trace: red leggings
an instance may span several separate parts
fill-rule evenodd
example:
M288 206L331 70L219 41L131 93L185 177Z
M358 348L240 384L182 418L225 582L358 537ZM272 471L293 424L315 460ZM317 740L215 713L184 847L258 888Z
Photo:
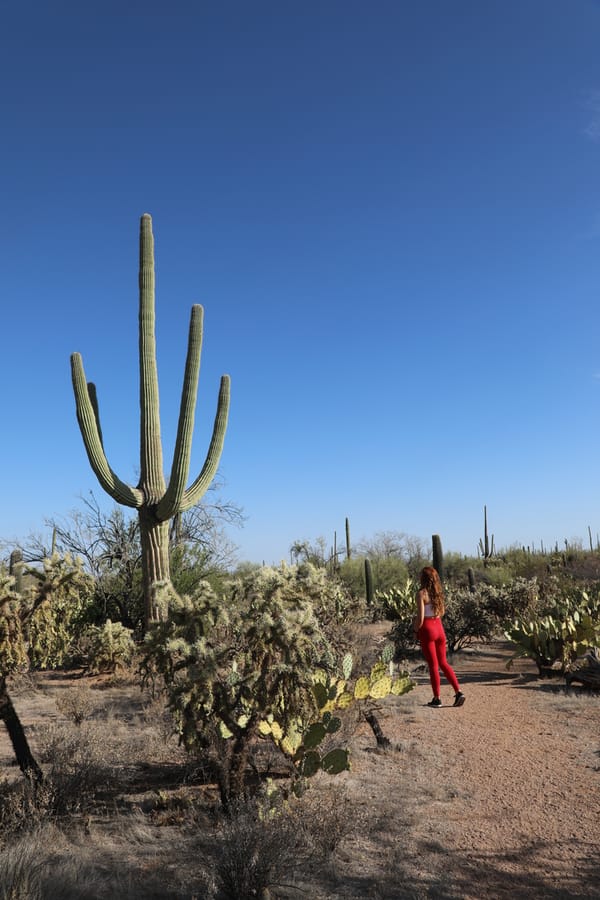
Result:
M425 618L423 624L419 630L418 636L423 654L428 665L431 684L435 698L440 696L440 668L456 694L460 690L458 681L452 668L447 661L446 654L446 638L441 619L442 618Z

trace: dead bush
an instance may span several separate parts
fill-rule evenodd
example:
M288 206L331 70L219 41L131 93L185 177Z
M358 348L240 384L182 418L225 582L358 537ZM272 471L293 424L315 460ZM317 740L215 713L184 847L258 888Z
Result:
M366 821L366 815L357 810L343 790L338 786L327 785L324 780L313 790L308 790L296 808L295 815L305 836L305 841L311 848L315 856L328 857L336 851L343 840L350 835L363 828Z
M311 849L304 830L293 813L283 805L273 810L266 802L237 802L217 833L218 842L217 861L215 865L213 897L217 900L253 900L265 896L270 888L283 884L294 873L302 859L310 855Z
M106 787L112 779L114 768L111 758L108 730L105 724L97 722L85 722L78 726L70 723L53 723L39 730L36 736L39 749L39 758L44 767L47 787L51 794L51 805L55 816L84 811L88 808L97 792Z
M5 781L0 782L0 843L3 848L20 835L37 830L52 817L52 792L51 787L45 784L38 785L27 780L23 779L13 783Z
M56 706L60 712L78 726L92 715L95 706L91 690L88 685L80 684L75 687L69 688L63 691L56 699Z

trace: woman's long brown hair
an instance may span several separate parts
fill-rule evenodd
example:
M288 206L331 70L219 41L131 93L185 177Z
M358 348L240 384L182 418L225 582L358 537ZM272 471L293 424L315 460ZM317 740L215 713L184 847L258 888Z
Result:
M420 581L421 588L426 590L431 604L434 615L440 616L444 616L445 608L443 590L439 576L436 570L429 566L422 569Z

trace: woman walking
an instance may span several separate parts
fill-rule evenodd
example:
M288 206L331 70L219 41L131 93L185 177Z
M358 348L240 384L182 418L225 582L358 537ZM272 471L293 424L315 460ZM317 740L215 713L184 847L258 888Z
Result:
M455 694L453 706L460 707L466 701L455 674L446 657L446 637L442 623L445 608L442 586L437 571L432 567L424 567L420 577L420 589L417 594L417 613L414 620L416 634L429 669L430 680L433 691L433 699L427 704L432 707L442 707L440 695L440 669L454 690Z

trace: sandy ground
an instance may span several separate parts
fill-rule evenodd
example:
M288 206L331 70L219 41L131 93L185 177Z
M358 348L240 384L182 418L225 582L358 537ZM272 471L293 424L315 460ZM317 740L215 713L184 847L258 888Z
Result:
M377 898L431 897L448 898L551 898L600 897L600 696L573 689L567 694L562 680L539 680L534 664L524 659L507 671L508 647L502 644L456 655L452 662L468 700L461 709L452 708L453 690L442 682L442 709L430 709L431 690L425 671L416 675L417 689L387 708L381 724L397 749L383 753L372 753L373 737L365 730L355 750L353 771L348 775L348 788L362 797L372 822L370 833L354 846L362 861L362 873L357 870L354 892L342 889L336 896L347 897L361 896ZM353 866L353 852L347 848L346 864ZM371 870L370 859L375 858L378 872Z

